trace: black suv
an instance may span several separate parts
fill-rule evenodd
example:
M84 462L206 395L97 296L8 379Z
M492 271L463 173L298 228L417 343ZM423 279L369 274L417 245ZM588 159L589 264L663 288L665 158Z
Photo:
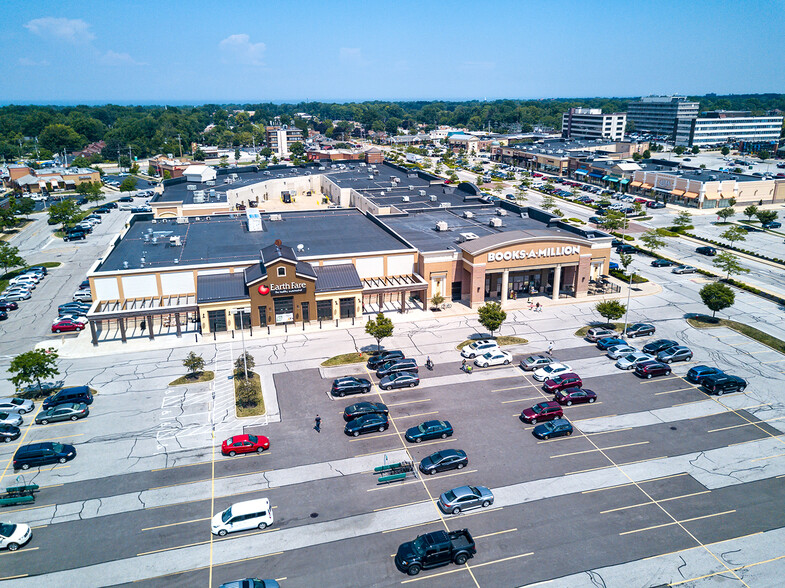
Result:
M22 469L26 470L33 467L58 463L65 463L75 458L76 454L75 448L71 445L52 442L41 442L27 445L19 448L16 452L13 459L13 464L14 470Z
M386 362L377 369L376 373L377 377L381 378L395 373L404 372L418 373L418 367L415 359L408 358L410 359L391 360Z
M672 340L660 339L643 346L642 351L644 353L651 354L655 354L666 349L673 347L678 345L678 342Z
M616 253L623 253L632 254L637 253L638 249L634 246L629 244L622 244L616 247Z
M367 364L368 369L376 369L387 361L402 359L405 357L402 351L396 350L391 350L387 351L374 352L369 358Z
M63 241L67 241L82 240L86 239L86 235L87 235L86 231L80 230L68 230L63 237Z
M734 392L741 392L746 388L747 384L745 380L739 377L727 374L713 374L704 377L701 381L702 386L709 394L715 394L719 396L725 393Z
M65 403L81 403L89 405L93 403L93 397L88 386L79 386L77 387L63 388L55 394L44 399L43 406L43 410Z
M696 252L705 255L710 256L714 256L717 254L717 250L715 248L708 246L703 246L696 248Z
M649 335L654 333L656 329L653 325L646 323L637 323L627 327L625 333L628 337L632 338L640 336Z
M342 397L348 394L357 394L370 392L371 386L371 382L367 379L350 376L334 379L331 390L331 394L334 396Z

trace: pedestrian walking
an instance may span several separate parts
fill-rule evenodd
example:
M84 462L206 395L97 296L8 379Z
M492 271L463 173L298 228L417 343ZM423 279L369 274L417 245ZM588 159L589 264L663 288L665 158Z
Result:
M428 355L426 362L426 366L428 370L433 370L433 363Z
M141 331L143 334L146 328L146 323L144 319L141 320L140 327Z
M535 312L541 312L541 306L539 302L536 303Z
M466 367L467 363L466 359L464 359L462 360L461 369L464 371L466 371Z
M531 300L530 299L528 303L529 305L529 309L530 311L534 309L534 302Z
M547 353L550 355L552 355L552 353L554 345L553 341L549 341Z
M315 418L315 423L314 428L318 434L319 432L320 434L321 422L321 417L317 414Z

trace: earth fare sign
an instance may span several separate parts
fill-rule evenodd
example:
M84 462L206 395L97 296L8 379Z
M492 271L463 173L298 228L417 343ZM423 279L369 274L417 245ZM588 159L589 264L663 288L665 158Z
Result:
M307 289L307 284L305 283L289 282L291 283L275 284L271 284L267 286L263 284L259 286L258 290L261 295L265 295L269 293L273 295L288 295L305 293Z
M570 246L539 248L512 250L501 252L494 252L488 253L487 262L493 262L515 260L521 260L567 256L580 253L580 247L576 245Z

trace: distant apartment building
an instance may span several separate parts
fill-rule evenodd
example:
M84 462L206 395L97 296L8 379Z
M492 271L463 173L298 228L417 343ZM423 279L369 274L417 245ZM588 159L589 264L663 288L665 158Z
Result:
M285 124L280 126L267 126L266 131L267 145L279 159L289 157L290 153L289 149L292 144L296 142L304 142L302 130L296 127L289 127Z
M96 170L90 168L64 167L58 166L38 169L34 169L26 165L12 164L7 167L7 175L4 175L3 187L27 193L37 193L43 191L52 192L75 189L79 185L86 182L101 182L100 173Z
M562 137L567 139L571 138L582 139L609 139L615 141L623 141L626 123L626 113L617 113L603 114L601 109L581 108L572 108L567 112L563 114L562 123Z
M739 145L743 144L746 151L754 151L762 149L776 149L782 128L783 116L754 116L748 111L713 111L704 113L692 121L688 135L677 136L676 144L698 147L731 144Z
M669 136L674 138L685 133L689 133L691 121L698 117L700 103L687 100L684 96L647 96L638 101L629 103L627 113L629 120L634 123L636 132L643 132Z

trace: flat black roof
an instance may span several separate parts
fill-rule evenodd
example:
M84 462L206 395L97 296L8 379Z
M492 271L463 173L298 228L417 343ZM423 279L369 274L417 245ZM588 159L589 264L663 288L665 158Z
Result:
M273 245L278 238L286 245L295 248L302 243L304 250L296 252L299 258L357 254L378 251L410 250L410 245L398 238L378 222L355 209L330 209L311 211L296 211L279 213L281 220L270 220L270 214L262 214L263 231L249 232L244 214L215 215L198 219L185 217L189 222L179 222L175 219L158 219L133 217L133 224L97 268L97 272L211 264L223 264L259 260L261 249ZM180 237L180 245L173 244L171 237Z

